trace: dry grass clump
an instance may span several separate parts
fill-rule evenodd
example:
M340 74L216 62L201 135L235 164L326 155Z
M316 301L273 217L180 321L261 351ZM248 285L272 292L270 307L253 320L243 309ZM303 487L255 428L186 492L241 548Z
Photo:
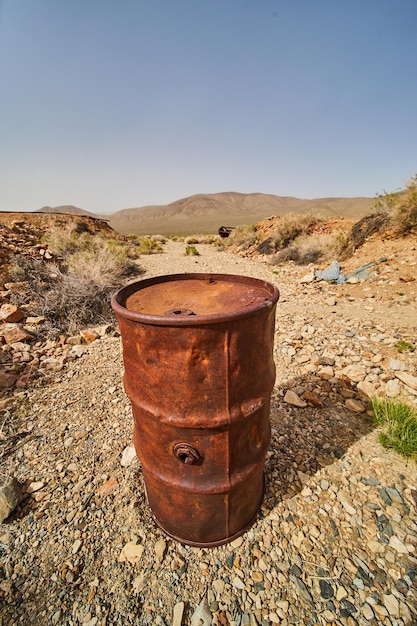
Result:
M280 251L272 257L271 262L272 265L292 261L300 265L307 265L311 263L316 263L325 260L334 254L335 244L334 237L325 234L323 235L302 235L290 243L287 247Z
M391 193L384 193L377 196L377 200L373 207L373 211L384 213L389 217L389 225L397 231L404 234L417 227L417 175L415 175L405 184L405 189Z
M146 255L153 254L158 254L163 252L163 245L166 241L166 239L159 235L154 236L148 236L140 237L139 240L137 250L138 254L142 254Z
M241 225L236 227L232 232L228 238L223 241L226 246L236 245L239 250L243 251L248 249L255 244L258 243L258 238L256 225L252 224L248 225Z
M26 281L28 286L24 292L16 292L14 298L16 304L28 304L32 314L44 316L49 321L41 327L44 335L57 336L63 333L73 334L83 327L113 321L113 315L110 305L110 297L114 290L123 283L125 277L139 273L139 267L130 258L131 252L130 247L111 240L107 240L84 233L78 236L78 249L75 245L73 235L69 233L70 242L67 246L62 238L60 248L61 256L53 262L48 262L43 259L21 256L16 257L11 273L13 280ZM89 243L86 247L86 237Z

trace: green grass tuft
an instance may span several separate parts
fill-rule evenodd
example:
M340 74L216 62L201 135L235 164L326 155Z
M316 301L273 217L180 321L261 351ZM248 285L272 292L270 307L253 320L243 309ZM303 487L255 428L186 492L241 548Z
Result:
M197 249L194 245L187 245L185 249L185 255L190 256L198 256L199 254L198 250Z
M405 403L391 400L374 398L372 404L376 424L383 429L379 437L381 444L385 447L394 449L403 456L417 461L417 412Z

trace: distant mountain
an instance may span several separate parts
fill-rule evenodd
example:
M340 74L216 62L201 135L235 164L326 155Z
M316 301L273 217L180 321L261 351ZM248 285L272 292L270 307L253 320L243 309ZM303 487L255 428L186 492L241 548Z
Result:
M273 215L283 215L290 212L299 213L309 213L322 216L360 217L366 214L374 199L362 197L346 198L322 198L309 200L292 197L258 193L246 194L234 192L224 192L213 194L198 194L183 198L166 205L155 205L121 210L107 217L112 228L123 234L178 234L215 233L221 225L234 226L253 223Z
M79 215L93 217L101 218L102 216L87 211L71 205L61 205L63 206L52 207L46 206L39 209L34 212L39 213L58 214Z
M258 193L245 194L234 192L223 192L212 194L198 194L183 198L166 205L154 205L121 210L110 215L101 215L92 213L71 205L52 207L47 206L40 209L36 213L50 213L76 215L105 219L113 229L123 234L142 234L182 235L216 233L220 226L235 226L254 223L270 216L280 216L289 213L310 213L317 216L361 217L367 213L375 199L363 197L343 198L322 198L309 200L292 197Z

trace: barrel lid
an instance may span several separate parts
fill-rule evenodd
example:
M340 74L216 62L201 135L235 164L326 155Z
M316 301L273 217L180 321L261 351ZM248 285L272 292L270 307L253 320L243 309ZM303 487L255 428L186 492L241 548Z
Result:
M176 274L157 277L136 282L119 290L112 299L112 305L115 312L130 319L148 323L169 324L174 321L183 325L197 325L201 323L244 316L261 309L272 307L278 299L278 289L268 282L245 276L222 274Z

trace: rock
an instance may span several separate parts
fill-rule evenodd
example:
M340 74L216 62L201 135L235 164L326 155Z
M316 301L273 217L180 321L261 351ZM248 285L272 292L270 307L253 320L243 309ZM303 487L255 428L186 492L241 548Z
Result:
M143 546L134 542L128 542L123 548L118 558L119 562L123 562L127 561L135 566L141 559L143 554L144 548Z
M184 602L179 602L175 604L173 611L172 626L180 626L182 625L182 621L184 610L185 607Z
M4 331L3 336L7 344L11 344L19 342L34 341L34 336L30 333L21 327L16 325L11 328Z
M0 488L0 523L2 523L13 511L22 500L22 493L20 485L15 477L4 484Z
M325 580L320 579L319 581L320 593L321 597L325 599L329 599L333 597L334 595L334 591L332 586Z
M411 375L405 372L397 371L396 373L395 371L395 376L402 382L409 387L417 391L417 377Z
M97 496L101 498L104 498L113 494L118 486L117 479L113 477L108 480L99 487L96 492Z
M26 493L31 494L41 490L44 486L44 482L40 481L34 481L36 482L31 482L27 488L26 489Z
M352 412L361 413L365 412L366 409L364 405L359 401L352 398L348 398L345 402L345 406Z
M18 379L18 375L12 372L5 372L1 373L0 371L0 388L3 389L11 389L14 385Z
M357 385L357 389L361 396L367 400L371 400L375 395L376 394L374 385L366 381L360 381Z
M26 324L24 325L35 326L40 325L46 321L46 318L42 316L30 316L25 319Z
M399 603L396 597L392 594L384 594L382 597L383 604L388 611L388 612L391 617L398 617L400 616L399 609Z
M15 323L21 321L25 317L25 313L15 305L8 303L6 303L0 306L0 321L4 321L10 323Z
M79 539L78 539L73 543L72 550L72 554L74 555L78 552L82 545L82 541Z
M98 334L95 330L89 329L84 329L80 331L80 334L84 341L88 344L89 344L99 339L99 335Z
M309 404L313 406L318 408L322 408L323 407L323 403L317 394L313 392L307 391L302 394L301 398Z
M321 379L325 380L329 380L333 378L334 376L334 371L332 367L330 366L324 366L318 370L317 374Z
M284 397L284 401L288 404L290 404L297 407L303 408L307 406L307 403L298 396L295 392L291 390L287 390L287 391Z
M337 304L337 300L335 296L331 296L327 298L326 299L325 301L328 306L335 306Z
M388 366L388 368L394 371L406 371L407 367L405 363L398 359L390 358Z
M394 398L399 396L401 392L400 384L399 383L397 379L393 379L388 381L387 382L385 388L385 393L388 398Z
M131 466L134 461L137 457L135 448L132 444L131 446L127 446L123 451L122 454L121 463L122 467L127 467Z
M403 282L411 282L415 280L415 277L410 274L403 274L399 276L399 280Z
M155 554L157 562L162 563L165 553L167 546L166 542L165 540L161 538L156 543L154 547Z
M389 544L394 550L400 554L408 554L409 550L408 549L400 539L394 535L390 537Z
M300 279L300 283L306 284L311 283L315 281L315 276L314 272L310 272L304 276Z
M192 615L190 625L193 626L211 626L212 622L212 616L210 611L206 603L205 599L203 599L197 608Z
M73 345L70 351L69 352L69 356L74 356L72 357L80 358L85 352L87 348L87 346L83 345Z
M360 365L353 364L346 367L342 370L342 373L354 382L360 382L365 378L366 374L364 367Z

